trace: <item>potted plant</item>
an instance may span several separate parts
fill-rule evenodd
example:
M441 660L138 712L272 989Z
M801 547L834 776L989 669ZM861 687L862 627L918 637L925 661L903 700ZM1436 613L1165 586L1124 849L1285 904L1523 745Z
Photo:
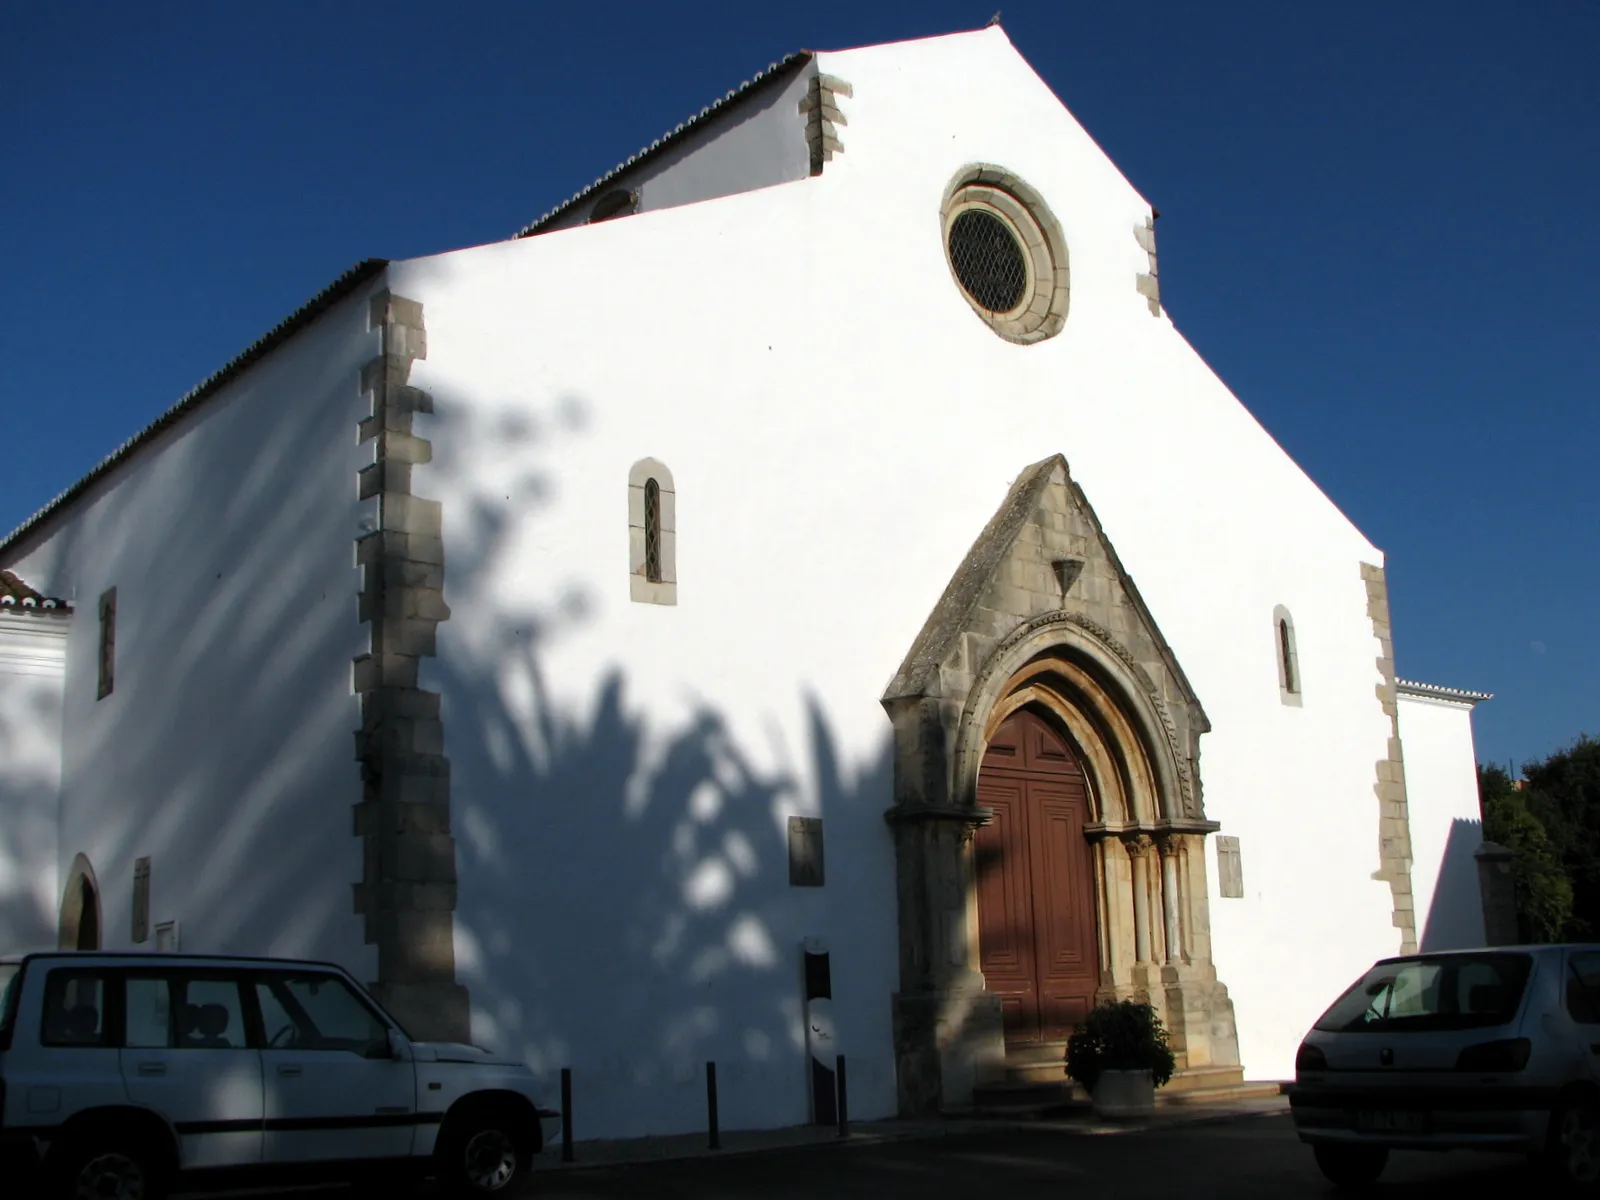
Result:
M1066 1073L1090 1092L1096 1114L1107 1118L1145 1115L1154 1110L1154 1090L1170 1081L1176 1066L1167 1033L1152 1005L1135 999L1098 1004L1068 1039Z

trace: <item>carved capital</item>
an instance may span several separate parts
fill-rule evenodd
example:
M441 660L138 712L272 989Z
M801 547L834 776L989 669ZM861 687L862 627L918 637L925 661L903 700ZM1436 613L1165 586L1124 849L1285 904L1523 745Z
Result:
M1122 839L1123 846L1131 859L1144 859L1150 852L1156 843L1148 834L1136 833Z

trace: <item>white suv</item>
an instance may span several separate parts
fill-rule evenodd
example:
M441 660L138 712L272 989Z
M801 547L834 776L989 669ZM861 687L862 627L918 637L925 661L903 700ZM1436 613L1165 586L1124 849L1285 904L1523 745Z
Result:
M1571 1184L1592 1189L1600 1179L1600 944L1498 948L1381 959L1318 1020L1298 1051L1291 1109L1300 1140L1312 1146L1322 1172L1337 1185L1362 1186L1377 1180L1391 1149L1510 1151L1535 1157Z
M542 1120L559 1115L538 1105L536 1080L525 1064L502 1061L473 1046L416 1042L347 973L335 965L273 959L62 952L0 960L0 1180L33 1179L46 1196L155 1200L173 1186L256 1186L307 1177L372 1178L395 1166L435 1175L452 1193L481 1196L501 1194L521 1179L544 1143Z

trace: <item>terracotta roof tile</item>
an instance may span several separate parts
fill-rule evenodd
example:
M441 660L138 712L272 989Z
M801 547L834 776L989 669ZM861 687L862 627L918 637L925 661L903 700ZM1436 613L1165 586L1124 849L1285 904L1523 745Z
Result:
M65 600L46 596L30 586L14 573L7 570L0 570L0 610L55 615L69 615L72 611L71 607Z

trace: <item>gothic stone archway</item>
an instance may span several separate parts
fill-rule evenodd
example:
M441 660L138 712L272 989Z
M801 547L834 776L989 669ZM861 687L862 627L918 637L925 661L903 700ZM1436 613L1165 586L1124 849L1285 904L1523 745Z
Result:
M79 854L75 858L69 871L61 902L58 931L58 948L70 950L96 950L101 948L101 910L98 884L92 866L86 856Z
M1181 1069L1237 1074L1238 1054L1231 1002L1211 963L1203 838L1218 827L1204 818L1198 776L1198 737L1209 725L1189 683L1059 455L1024 471L958 570L882 700L896 729L895 804L886 815L896 834L901 983L894 1005L900 1108L907 1113L968 1106L976 1086L1003 1080L1026 1036L1013 1024L1008 1057L1006 1008L1012 980L986 940L1013 935L997 926L983 896L991 848L1006 839L1007 812L992 805L982 769L1012 736L1012 720L1049 732L1082 772L1081 816L1069 834L1083 844L1057 846L1057 859L1087 864L1095 961L1068 983L1043 981L1067 1007L1083 1004L1083 980L1093 976L1095 999L1141 996L1156 1004L1171 1030ZM1081 885L1043 859L1029 875L1029 910L1052 912L1083 899ZM1035 1043L1055 1054L1067 1014L1038 1017Z

